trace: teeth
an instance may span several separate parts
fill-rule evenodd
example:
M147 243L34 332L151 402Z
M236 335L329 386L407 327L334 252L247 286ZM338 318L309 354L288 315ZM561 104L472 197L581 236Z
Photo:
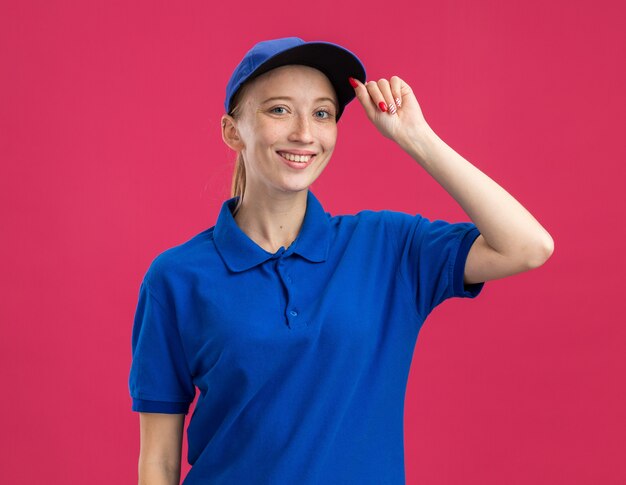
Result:
M308 162L309 160L312 156L310 155L305 156L299 155L295 155L284 152L279 152L280 155L287 159L291 161L300 162Z

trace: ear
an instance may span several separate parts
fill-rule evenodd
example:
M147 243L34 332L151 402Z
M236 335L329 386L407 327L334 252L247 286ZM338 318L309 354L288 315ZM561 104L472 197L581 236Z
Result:
M244 148L244 144L239 135L236 124L236 120L231 116L227 114L224 114L221 119L221 132L223 141L232 149L235 151L240 151Z

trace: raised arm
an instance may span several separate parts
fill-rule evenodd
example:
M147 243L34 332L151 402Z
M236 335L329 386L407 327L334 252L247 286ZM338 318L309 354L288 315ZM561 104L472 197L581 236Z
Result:
M140 453L138 465L138 485L179 485L180 481L182 443L185 414L146 413L140 412Z
M553 251L554 244L550 235L528 211L502 187L456 152L431 130L405 144L405 149L429 174L433 176L462 207L476 225L481 233L473 244L467 257L464 275L465 283L474 283L501 278L539 267L549 258Z
M356 81L355 92L368 117L384 136L395 141L435 179L462 207L482 234L474 242L467 258L464 276L465 283L476 283L508 276L540 266L550 257L554 249L553 238L526 209L503 188L456 152L437 136L426 122L411 87L396 75L388 80L370 81L365 84Z

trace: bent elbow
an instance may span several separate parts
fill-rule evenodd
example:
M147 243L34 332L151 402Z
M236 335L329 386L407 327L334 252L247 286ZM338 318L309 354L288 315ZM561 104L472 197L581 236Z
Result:
M536 244L534 249L531 254L527 259L527 265L529 269L533 269L537 268L541 266L550 258L554 251L554 240L550 235L546 235L546 236L541 242Z

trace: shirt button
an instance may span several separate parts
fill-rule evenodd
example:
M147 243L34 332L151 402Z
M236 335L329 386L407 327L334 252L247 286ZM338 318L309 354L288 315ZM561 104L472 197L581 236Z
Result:
M298 312L294 310L291 310L289 313L293 316L297 316L298 314Z
M287 276L286 279L287 282L291 283L292 281L291 277Z

